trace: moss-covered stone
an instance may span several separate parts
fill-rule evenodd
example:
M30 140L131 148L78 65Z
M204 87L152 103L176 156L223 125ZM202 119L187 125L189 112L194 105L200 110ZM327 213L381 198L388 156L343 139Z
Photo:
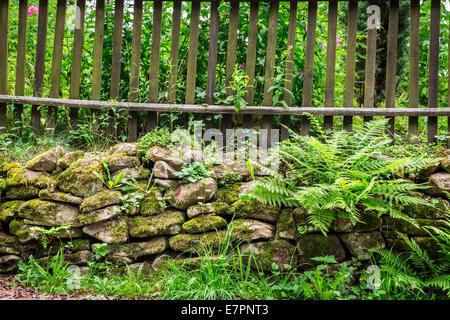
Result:
M236 217L249 218L256 219L272 223L276 223L277 220L280 213L280 208L278 207L263 204L259 201L255 200L248 201L244 200L239 200L234 203L231 207L230 213Z
M216 193L217 189L217 185L216 181L212 178L204 178L199 181L195 183L191 183L183 184L165 194L169 199L169 203L174 207L178 209L185 210L191 206L196 204L200 202L207 202L213 199Z
M208 216L203 216L191 219L183 224L182 228L187 232L192 234L196 233L200 233L208 231L225 227L227 224L226 220L219 216L211 215L206 215Z
M448 157L441 161L441 167L448 173L450 173L450 156L448 156Z
M71 164L69 168L59 175L56 180L57 187L64 192L70 193L76 196L85 197L89 197L94 195L105 189L105 188L101 180L96 176L94 172L97 172L100 176L103 175L103 168L101 162L97 160L84 158L78 160Z
M147 180L150 178L151 174L151 170L147 168L141 166L137 168L133 167L134 168L126 168L118 171L112 174L111 178L114 182L123 171L123 175L122 179L130 181L134 180L138 181L139 180Z
M19 165L11 164L9 169L7 173L6 182L6 190L14 187L29 186L36 186L42 188L47 187L53 183L53 181L48 173L39 171L35 171L29 170Z
M423 200L427 201L430 205L419 204L415 204L407 206L403 208L402 212L413 218L437 219L444 218L450 213L450 202L441 198L423 197Z
M397 231L408 235L419 236L424 236L429 235L423 227L428 226L439 227L444 225L440 220L430 219L423 219L419 218L415 220L418 223L419 227L415 226L409 222L401 219L397 219L390 217L383 217L383 229L390 231Z
M109 255L114 256L117 258L122 257L127 257L131 258L135 260L141 257L146 256L158 254L164 252L168 247L168 242L167 238L160 236L151 239L145 242L138 242L122 244L116 244L108 245L107 247L110 251Z
M288 242L280 239L268 242L260 242L245 244L241 246L241 252L244 256L247 263L249 258L252 254L252 267L259 270L270 271L272 270L272 264L275 263L281 269L286 269L287 265L292 267L297 265L297 257L295 254L295 247Z
M140 238L145 237L161 235L173 235L177 234L181 232L181 228L185 220L183 212L171 210L168 210L163 213L158 215L146 217L130 217L128 220L128 224L131 236Z
M241 184L243 183L238 183L222 188L220 188L217 193L217 200L221 202L224 202L230 205L239 200L240 188Z
M55 170L58 159L62 157L65 151L59 146L49 150L44 153L37 156L31 160L27 162L26 167L29 169L37 171L42 171L51 172Z
M295 240L298 236L298 234L296 226L293 215L293 210L291 209L284 209L280 215L276 225L276 239Z
M449 198L448 194L450 191L450 173L444 172L439 172L431 175L428 181L428 184L432 187L423 191L433 196L443 197L445 198Z
M81 224L78 220L79 210L75 207L55 202L43 201L38 199L34 199L24 203L20 208L18 213L19 217L30 220L34 225L53 226L59 226L65 224L75 227L81 226Z
M110 173L113 173L123 169L128 168L138 167L140 163L139 162L138 158L133 156L127 156L126 154L122 153L115 153L113 154L108 156L103 159L103 160L108 167L110 171Z
M0 155L0 176L6 174L9 162L8 158L5 156L1 154Z
M25 201L15 200L14 201L10 201L2 204L0 208L0 222L2 222L8 224L15 218L18 216L18 213L21 206L24 202Z
M21 247L19 242L17 238L13 236L0 232L0 254L10 254L19 255L21 252Z
M188 218L191 219L199 216L212 214L215 215L229 215L230 206L225 202L213 202L211 203L207 203L195 205L188 208L187 213Z
M86 213L103 208L113 205L117 205L121 204L121 198L122 194L118 191L110 190L105 190L92 196L85 199L80 206L80 210L82 213Z
M377 213L369 211L361 213L360 222L353 223L349 218L336 217L332 224L331 229L336 232L368 232L377 230L381 227L382 221L381 217L379 217Z
M109 244L114 243L125 243L128 239L128 229L126 219L122 218L118 218L116 219L98 223L96 224L85 226L83 228L83 232L104 242Z
M164 212L165 201L162 194L159 190L155 190L153 191L148 193L144 198L141 203L140 208L140 214L144 216L148 216L160 214Z
M318 263L310 258L318 257L329 256L333 255L338 263L345 259L345 251L336 235L332 234L329 234L326 236L322 234L305 234L300 236L297 245L299 263L313 264L314 265Z
M176 251L195 253L201 254L209 251L210 250L216 250L219 248L220 244L225 242L226 236L226 231L220 231L216 232L215 231L202 234L181 234L173 236L169 240L169 244L170 248Z
M124 154L128 156L137 156L138 151L138 147L139 148L137 143L120 143L115 145L109 150L109 154L114 154L119 153Z
M383 238L380 232L372 232L370 233L343 233L338 235L338 236L348 249L353 256L360 260L367 260L371 258L371 253L370 255L369 249L381 249L385 247L385 243Z
M72 204L77 205L81 205L82 201L83 203L83 198L71 195L71 194L60 192L54 191L54 192L48 189L44 189L39 192L39 199L42 200L54 201L59 202Z
M233 240L244 241L252 241L265 240L273 238L275 229L273 225L263 222L255 220L247 219L235 219L228 225L228 229L231 230L231 236Z
M93 261L93 253L90 251L86 250L82 250L74 253L65 253L63 259L63 263L66 264L74 265L83 266L87 265L89 261L90 262ZM40 259L39 260L39 261L42 265L46 266L46 264L50 262L51 257L46 256Z
M39 240L41 237L41 233L38 231L33 229L33 226L26 224L22 221L18 220L13 220L9 225L9 230L12 235L16 236L20 243L23 244L28 243L35 240Z
M89 225L97 223L111 219L118 216L122 213L121 211L121 207L119 206L110 206L108 207L88 212L81 214L78 216L78 220L84 225Z
M62 171L67 169L71 164L79 159L83 158L85 154L84 153L83 151L76 151L68 153L61 158L56 162L56 171Z
M1 256L0 259L0 273L6 273L11 272L17 269L18 262L22 259L21 258L17 256L13 255L8 255L4 256Z
M17 186L11 187L7 190L6 194L6 198L8 199L17 200L24 200L31 199L37 197L39 193L39 189L36 187L32 185L24 185L22 186Z

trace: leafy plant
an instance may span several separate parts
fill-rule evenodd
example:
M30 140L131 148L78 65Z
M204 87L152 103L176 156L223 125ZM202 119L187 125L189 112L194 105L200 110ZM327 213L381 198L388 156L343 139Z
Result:
M121 209L124 212L128 214L132 214L136 209L140 207L141 202L144 198L146 194L139 192L131 192L133 193L128 193L121 196L121 200L122 204Z
M108 165L102 161L102 165L104 169L104 171L103 175L99 174L96 170L92 173L109 189L120 189L121 186L122 188L124 172L123 171L119 173L115 179L113 181L112 179Z
M229 86L225 88L228 89L232 92L222 103L228 104L232 104L236 112L238 112L241 110L245 110L247 106L247 101L245 100L245 96L247 93L249 78L245 72L245 70L238 65L236 65Z
M431 259L427 251L421 248L415 240L401 233L397 232L398 236L408 245L409 250L401 253L395 253L391 250L381 249L372 249L371 251L380 255L379 264L381 271L382 287L385 293L385 297L393 296L398 292L408 293L411 296L416 297L420 295L424 296L431 291L440 296L445 295L449 298L450 294L450 218L443 220L444 225L440 227L434 227L428 226L424 227L436 242L441 249L439 258L435 259Z
M70 292L70 280L73 274L69 269L68 271L69 263L64 263L64 254L61 249L56 255L50 258L48 262L42 262L38 261L31 255L26 263L25 261L19 261L18 268L19 272L15 277L22 285L36 288L38 291L42 291L54 294L62 294Z
M138 142L139 148L139 153L142 157L146 154L149 149L155 146L164 146L168 148L172 148L176 141L174 141L172 136L169 130L165 128L155 128L150 132L141 137Z
M213 172L212 171L208 171L202 163L197 162L193 162L188 164L184 163L181 170L177 172L174 173L175 176L179 178L184 182L189 183L193 183L197 182L203 178L212 177Z
M277 150L285 169L285 174L271 171L271 176L257 179L257 186L249 192L247 196L272 205L301 206L307 210L309 223L318 228L325 234L335 217L350 218L353 223L361 222L363 212L370 211L380 214L389 214L393 217L406 220L417 226L417 222L401 212L401 206L417 204L433 206L428 202L409 193L414 190L427 189L425 185L417 184L402 177L404 170L416 171L437 159L419 157L397 158L384 156L380 151L392 142L385 134L388 119L383 119L366 123L363 128L352 133L344 131L336 131L329 136L321 134L320 138L301 136L291 131L291 140L283 142Z
M48 237L57 237L60 233L63 230L67 230L71 228L68 224L64 224L63 225L55 227L53 227L49 229L48 230L37 226L34 226L30 228L31 230L40 232L41 234L41 245L42 245L44 249L46 249L48 245Z

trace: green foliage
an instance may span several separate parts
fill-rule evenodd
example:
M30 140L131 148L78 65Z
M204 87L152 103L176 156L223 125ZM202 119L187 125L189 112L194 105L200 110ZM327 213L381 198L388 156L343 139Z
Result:
M150 132L141 137L138 142L139 146L139 155L144 156L151 147L158 146L164 146L170 149L174 143L172 136L169 130L165 128L155 128Z
M36 288L38 291L42 291L54 294L64 294L70 292L70 280L73 276L72 272L68 270L69 263L64 263L64 254L61 249L55 256L51 257L47 264L38 261L32 256L30 256L27 262L20 261L18 265L19 272L15 277L22 285Z
M223 102L225 104L232 104L234 107L236 112L239 112L241 110L245 110L247 106L247 103L245 99L245 95L247 94L248 90L247 91L248 86L249 78L245 72L245 70L237 65L236 65L230 85L227 88L233 93L227 97Z
M31 230L40 232L41 234L41 245L42 245L44 249L46 249L48 245L48 237L52 238L54 237L58 237L62 229L63 230L67 230L71 228L68 224L64 224L63 225L55 227L53 227L49 229L48 230L40 227L36 226L31 227Z
M124 180L123 179L124 173L123 171L119 173L115 179L113 181L112 179L108 165L104 162L102 162L102 165L104 169L104 171L103 175L102 175L96 171L92 172L107 188L112 190L115 189L120 189L122 186Z
M391 250L379 249L372 249L372 251L380 256L379 263L381 270L382 288L386 298L394 296L400 292L404 295L423 298L433 296L450 298L450 217L447 217L442 227L434 227L428 226L424 227L436 242L441 249L439 258L435 259L431 259L427 251L421 248L415 240L401 233L396 232L402 240L408 245L409 250L402 253L395 253Z
M133 193L128 193L121 196L121 203L122 201L121 211L126 212L124 213L130 214L134 212L136 208L139 208L142 200L144 199L145 195L144 193L138 192L131 192Z
M197 162L193 162L188 164L184 163L181 170L177 172L174 173L175 176L179 178L184 182L189 183L194 183L199 181L204 178L211 177L212 177L212 171L208 171L205 166L201 163Z
M415 172L425 165L437 161L432 158L419 157L397 158L384 156L381 151L392 142L385 134L387 119L367 122L362 129L354 132L336 131L329 136L323 135L320 138L301 136L291 131L292 139L282 143L277 151L286 170L286 174L272 172L271 176L257 179L257 186L247 195L265 203L273 205L301 206L308 211L310 224L318 228L325 234L335 217L349 218L355 223L361 220L361 216L366 211L373 211L380 215L389 214L393 217L406 220L416 225L414 220L401 212L401 206L417 204L432 206L432 204L410 194L411 191L425 189L425 185L418 184L401 177L404 171Z

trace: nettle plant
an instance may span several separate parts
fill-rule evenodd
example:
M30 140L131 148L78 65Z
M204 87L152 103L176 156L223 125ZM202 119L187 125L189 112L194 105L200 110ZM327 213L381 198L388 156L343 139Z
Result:
M369 211L375 212L379 215L388 214L395 218L404 219L417 226L416 221L401 212L402 206L418 204L432 206L432 204L411 194L412 191L426 189L427 185L415 183L403 177L405 172L416 172L428 164L438 160L424 156L399 158L387 156L382 153L391 143L391 139L385 135L388 120L384 119L366 123L363 128L352 133L337 130L327 137L321 130L316 128L319 137L301 136L291 131L291 139L281 143L277 151L285 172L270 172L270 176L256 179L257 184L245 198L256 199L266 204L293 207L300 206L307 210L309 223L326 234L336 216L350 219L353 223L362 222L362 214Z

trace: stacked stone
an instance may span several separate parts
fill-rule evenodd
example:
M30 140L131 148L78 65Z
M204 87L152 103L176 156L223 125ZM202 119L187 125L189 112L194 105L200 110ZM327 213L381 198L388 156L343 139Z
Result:
M307 212L301 208L282 208L265 205L255 200L251 201L243 200L238 196L255 186L244 163L229 161L212 167L213 175L193 183L183 183L175 173L181 170L183 163L202 159L202 153L191 150L173 152L161 147L152 147L141 161L137 144L123 143L115 146L106 153L88 154L79 151L66 153L60 148L54 148L30 161L24 166L6 161L0 154L0 273L16 270L18 261L27 259L29 255L45 260L47 255L56 253L60 246L59 241L53 241L51 247L44 250L40 244L41 234L35 227L48 229L65 224L71 227L58 235L63 243L72 242L71 252L65 255L66 262L82 266L93 258L94 243L105 242L110 251L106 259L118 263L127 263L133 271L143 265L146 271L157 268L167 255L180 258L190 258L192 263L198 263L195 257L207 247L216 253L228 236L246 257L252 252L262 267L269 271L274 262L282 268L286 265L314 264L313 257L332 255L340 262L354 258L365 261L370 258L369 249L391 247L401 251L408 248L395 231L403 232L411 236L423 247L437 253L434 243L424 231L404 221L368 212L362 213L363 222L354 224L348 219L336 218L327 236L308 227ZM412 206L402 210L423 225L439 226L450 208L447 199L450 188L450 154L444 160L423 169L418 179L430 182L428 200L437 204L438 210L425 206ZM123 192L108 189L98 176L106 173L105 163L113 181L121 175L123 179L136 181L138 185L147 186L150 176L158 187L146 192L134 211L123 211Z

